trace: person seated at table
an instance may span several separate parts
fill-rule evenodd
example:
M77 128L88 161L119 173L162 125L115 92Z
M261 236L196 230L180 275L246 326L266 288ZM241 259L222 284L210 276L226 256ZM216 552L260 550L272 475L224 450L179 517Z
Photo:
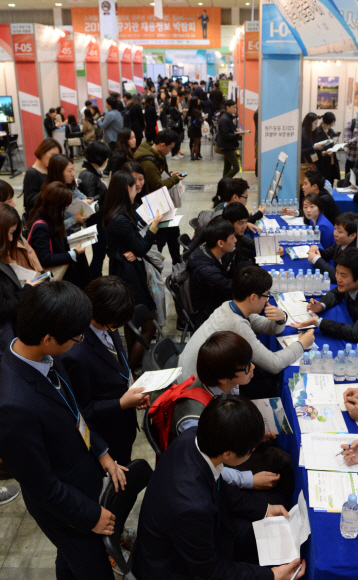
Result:
M232 293L231 284L232 275L230 262L223 264L222 259L226 253L232 254L235 248L236 239L234 225L220 218L215 218L208 223L204 231L205 242L194 249L189 256L187 263L190 279L190 295L194 310L193 321L197 328L203 323L222 302L231 298Z
M263 440L265 430L262 416L253 403L239 396L215 397L202 412L197 427L189 429L174 440L160 460L150 480L143 501L139 518L137 547L135 553L133 571L137 580L151 580L166 579L185 580L189 578L231 580L290 580L301 560L296 560L284 566L269 568L259 567L256 544L251 522L268 517L288 514L283 506L267 504L262 492L242 490L226 483L221 474L223 466L236 467L248 459L253 451ZM305 571L305 562L296 578L301 578Z
M254 375L255 366L252 362L252 348L246 340L234 332L228 331L220 331L212 334L199 349L197 363L198 378L186 389L198 388L205 389L214 397L224 394L239 395L240 386L249 384ZM254 452L245 471L240 471L224 468L222 476L225 481L247 489L272 490L275 495L275 502L285 503L291 499L294 488L292 461L289 455L277 445L275 433L265 431L265 444L261 444L259 450ZM169 438L170 442L183 431L197 425L200 416L206 405L194 399L188 399L182 398L176 402L171 422ZM283 474L283 482L280 475Z
M270 396L277 396L277 374L302 356L304 350L308 348L313 344L314 338L313 330L299 336L298 341L277 352L273 352L258 340L257 334L278 335L285 329L287 314L278 308L267 303L272 283L272 277L266 270L253 266L241 269L234 274L232 281L232 292L233 300L224 302L201 326L190 339L179 358L178 366L182 367L182 380L186 380L192 375L197 376L197 359L199 348L211 334L217 331L230 330L245 338L251 346L253 351L253 361L256 366L255 376L250 385L242 390L242 394L252 399ZM265 316L260 315L264 309Z
M330 221L323 215L323 205L318 195L310 193L305 196L303 202L303 212L313 229L317 226L319 227L320 235L320 242L324 249L328 248L334 244L334 228Z
M306 309L314 314L304 322L290 324L296 328L302 328L313 325L319 328L322 333L351 343L358 342L358 248L348 248L338 254L335 259L337 286L319 300L312 298ZM323 319L318 316L314 316L341 303L344 299L350 317L353 321L353 324L348 324L329 319Z
M321 273L328 272L330 279L333 284L337 284L335 266L334 266L327 262L334 261L337 254L349 247L356 247L357 240L358 214L351 212L345 212L337 217L335 221L334 232L334 239L335 243L326 249L319 249L317 245L310 246L308 257L309 262L316 266L314 268L319 268Z
M247 181L241 178L222 178L218 183L217 193L212 199L214 205L215 213L222 211L229 203L236 202L242 203L245 207L247 205L249 185ZM259 206L258 211L253 214L249 211L248 225L248 229L254 233L258 230L253 225L256 221L261 220L266 211L265 206Z
M130 373L126 355L117 329L121 327L131 319L134 313L134 300L128 285L115 276L104 276L92 281L84 290L91 303L93 311L91 324L84 334L84 342L75 344L71 350L63 356L62 361L73 386L73 391L78 403L83 410L84 418L108 444L111 457L121 465L127 465L131 460L131 451L136 435L137 421L135 409L143 403L145 396L140 388L128 389L130 382Z

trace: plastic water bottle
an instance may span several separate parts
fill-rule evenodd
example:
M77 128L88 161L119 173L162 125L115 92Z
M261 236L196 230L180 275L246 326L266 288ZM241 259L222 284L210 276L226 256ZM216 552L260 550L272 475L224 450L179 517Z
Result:
M289 210L293 210L294 209L292 197L291 199L290 197L288 206Z
M310 226L308 227L307 236L307 242L311 245L313 244L314 240L314 234L312 226Z
M323 373L322 372L322 366L321 353L317 350L315 353L314 357L312 359L312 370L311 372L319 374Z
M266 208L266 215L271 215L272 213L272 208L271 203L269 199L267 199L265 204Z
M294 239L295 243L299 244L301 241L301 235L300 228L298 227L296 227L294 231Z
M328 272L324 272L324 275L322 281L322 293L323 295L327 294L330 290L330 280Z
M344 356L347 357L349 356L350 352L352 349L352 344L350 343L346 343L344 352Z
M345 375L346 381L351 382L355 382L356 380L357 374L357 370L356 359L354 350L350 350L349 354L346 358Z
M332 351L328 350L326 355L323 360L323 372L326 374L333 374L334 372L334 363Z
M298 200L296 197L293 204L293 209L297 211L299 210L299 207Z
M274 231L272 227L271 226L268 230L267 235L271 237L274 235Z
M293 271L289 271L288 277L287 280L287 291L289 292L293 292L296 290L295 277Z
M278 200L277 207L278 214L280 214L282 212L283 206L282 201L280 200Z
M313 359L316 353L319 349L317 344L315 343L313 343L311 347L311 350L313 353L313 355L312 357Z
M315 244L319 244L320 243L321 233L319 229L319 226L315 226L314 233L314 240Z
M327 354L329 350L329 344L324 344L322 349L321 354L323 359L327 357Z
M306 226L303 226L301 230L301 240L304 244L305 243L307 242L307 231Z
M293 227L291 226L290 225L288 231L287 236L287 240L288 244L292 244L293 242Z
M311 367L311 360L308 352L304 352L303 357L301 358L299 370L300 373L308 373L312 372Z
M298 274L296 278L296 290L299 291L304 291L304 283L303 270L299 270Z
M281 230L281 245L286 244L287 242L287 230L286 226L283 226Z
M280 229L278 226L275 230L274 235L277 237L279 244L281 240L281 234Z
M312 275L310 270L308 270L307 273L307 275L305 279L305 288L304 293L309 296L313 294L313 282Z
M346 539L353 539L357 537L358 533L358 513L357 496L354 494L350 494L348 497L348 501L344 502L341 513L340 528L341 535Z
M287 278L284 269L280 269L280 276L279 283L280 293L287 292Z
M272 276L272 286L270 291L271 293L272 294L279 291L279 282L278 273L275 271Z
M341 350L339 350L337 356L334 360L334 381L337 382L343 382L345 379L345 361L344 352Z
M272 215L277 215L277 201L274 199L272 202L272 212L271 210Z
M316 269L315 271L314 282L313 293L318 296L321 295L322 291L321 288L322 288L320 272L319 269Z
M267 227L263 226L260 234L260 237L266 237L267 235L266 228Z

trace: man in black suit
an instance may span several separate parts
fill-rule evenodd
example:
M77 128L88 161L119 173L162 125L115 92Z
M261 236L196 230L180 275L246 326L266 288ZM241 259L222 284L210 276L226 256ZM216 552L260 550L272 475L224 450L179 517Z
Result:
M51 138L52 136L53 131L58 128L60 124L56 122L56 109L54 108L50 108L44 119L44 127L48 137Z
M319 269L321 273L328 272L330 279L333 284L337 284L335 267L327 262L335 261L335 258L339 253L347 248L353 247L357 247L357 239L358 215L352 212L346 212L341 214L335 219L334 234L334 238L336 243L326 249L319 249L317 245L310 246L308 257L309 262Z
M136 435L137 423L135 407L146 405L146 395L141 394L142 388L128 389L130 377L130 373L124 349L117 329L129 321L134 314L134 300L128 285L115 276L105 276L92 281L84 290L92 304L93 312L91 324L84 334L84 342L76 345L62 357L62 361L70 378L77 401L84 413L84 417L105 440L108 444L111 457L121 465L127 465L131 460L131 451Z
M262 415L251 401L239 396L229 396L213 398L202 412L197 427L189 429L177 437L170 445L161 459L150 481L143 501L139 520L137 549L135 557L134 573L138 580L186 580L190 578L212 580L290 580L300 561L296 560L290 564L271 569L258 566L257 551L251 522L269 517L288 514L283 506L272 506L263 498L264 493L248 492L226 483L220 475L224 464L233 467L248 459L255 447L262 441L265 429ZM304 562L297 579L303 576L305 568Z
M333 197L325 188L325 179L319 171L315 170L309 170L305 172L304 182L301 188L305 197L308 193L314 193L320 196L323 207L323 214L334 226L336 217L341 213Z
M320 328L321 332L325 334L352 343L358 341L358 248L348 248L335 257L337 286L329 292L318 301L312 298L306 309L314 314L318 314L335 306L344 300L347 306L348 311L353 321L353 324L346 324L327 319L323 319L318 317L311 317L300 323L292 323L291 326L298 328L303 328L307 326L314 325Z
M101 535L113 535L115 516L98 503L105 471L110 473L118 490L118 480L123 488L125 481L124 473L108 454L108 446L95 432L90 431L83 418L71 389L70 380L57 356L65 353L74 343L82 340L83 333L90 323L92 314L91 304L80 289L67 282L53 281L37 285L26 294L18 311L17 336L8 347L0 363L0 456L20 484L27 509L50 540L57 548L56 571L58 580L113 580L112 571Z

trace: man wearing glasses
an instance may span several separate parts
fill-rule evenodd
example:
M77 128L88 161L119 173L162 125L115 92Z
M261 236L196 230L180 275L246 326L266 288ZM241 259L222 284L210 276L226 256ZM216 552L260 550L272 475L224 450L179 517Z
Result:
M100 506L98 502L105 472L110 472L117 491L120 484L123 490L126 482L124 472L109 455L107 443L86 424L65 370L58 357L71 349L74 343L81 343L92 318L92 308L89 300L80 289L68 282L50 281L34 286L22 300L18 311L17 336L6 349L0 364L0 457L20 484L27 509L45 534L57 548L56 579L113 580L113 574L101 536L114 534L115 516Z
M270 335L278 335L284 330L287 317L287 313L268 303L272 284L271 274L255 265L240 269L232 278L232 292L233 300L225 302L213 312L211 316L200 326L187 344L179 359L178 366L182 367L182 380L187 380L192 374L197 375L197 358L200 347L212 333L223 330L230 330L245 338L251 346L253 351L253 361L256 366L255 376L249 385L240 388L240 393L252 399L278 396L278 381L275 375L302 356L304 349L308 348L313 344L314 338L313 329L300 335L298 341L279 351L273 352L264 346L256 336L260 333Z

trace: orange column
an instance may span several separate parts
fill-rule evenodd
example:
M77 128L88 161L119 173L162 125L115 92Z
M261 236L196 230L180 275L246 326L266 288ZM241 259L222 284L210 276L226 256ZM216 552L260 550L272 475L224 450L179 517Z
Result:
M245 115L244 130L248 130L252 131L244 136L244 171L250 171L255 169L255 126L253 118L254 113L258 107L259 79L259 23L255 21L245 23L245 76L244 99L243 107L245 110Z

